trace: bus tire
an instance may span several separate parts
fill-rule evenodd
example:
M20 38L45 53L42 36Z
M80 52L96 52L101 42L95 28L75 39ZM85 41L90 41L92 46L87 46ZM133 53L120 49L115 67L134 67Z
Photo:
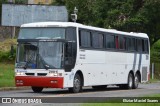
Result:
M134 78L133 85L133 89L134 89L138 88L139 82L139 75L137 73Z
M76 74L74 78L73 85L73 87L68 89L70 90L69 91L73 93L77 93L82 91L82 81L80 76L78 75L80 74Z
M44 87L32 87L32 89L35 93L39 93L42 92L43 88Z
M102 85L98 86L92 86L93 89L101 90L106 89L107 85Z
M133 79L133 74L129 73L128 78L128 82L125 88L128 89L132 89L133 87L134 77Z

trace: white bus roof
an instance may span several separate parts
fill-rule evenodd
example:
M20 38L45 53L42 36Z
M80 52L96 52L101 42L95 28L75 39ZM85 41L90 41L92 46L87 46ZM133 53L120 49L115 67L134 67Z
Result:
M101 28L90 26L85 25L77 23L69 22L38 22L34 23L30 23L21 25L21 27L75 27L87 29L98 31L113 33L115 34L126 35L138 37L148 38L147 34L143 33L130 32L126 32L120 31L113 29L107 29Z

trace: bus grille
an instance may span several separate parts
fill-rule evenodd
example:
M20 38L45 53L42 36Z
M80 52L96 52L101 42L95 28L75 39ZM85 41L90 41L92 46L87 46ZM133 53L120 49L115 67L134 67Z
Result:
M46 76L48 74L46 73L37 73L38 76Z
M34 76L34 73L25 73L25 74L30 76Z

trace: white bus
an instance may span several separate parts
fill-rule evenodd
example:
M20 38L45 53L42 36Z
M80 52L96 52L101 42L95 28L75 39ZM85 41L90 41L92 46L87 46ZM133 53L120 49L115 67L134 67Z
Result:
M75 93L82 91L82 87L87 86L91 86L95 89L103 89L107 87L107 85L116 85L120 87L120 88L135 89L137 88L140 82L147 82L149 79L150 52L149 39L147 35L143 33L125 32L119 31L112 29L106 29L83 25L81 24L69 22L40 22L34 23L25 24L21 26L19 35L18 39L17 54L15 69L15 78L16 86L31 86L34 92L41 92L45 88L69 88L69 90Z

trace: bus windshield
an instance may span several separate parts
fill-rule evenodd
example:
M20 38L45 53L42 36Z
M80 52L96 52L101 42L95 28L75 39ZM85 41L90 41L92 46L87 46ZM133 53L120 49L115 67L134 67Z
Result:
M39 69L45 69L43 68L50 69L57 69L62 68L62 42L31 42L27 43L19 43L18 45L17 58L17 62L16 67L19 68Z
M48 28L43 28L38 27L34 28L21 28L20 31L18 39L39 39L43 38L47 39L45 38L52 39L64 39L65 37L65 28L52 28L52 27L50 28L46 27Z

